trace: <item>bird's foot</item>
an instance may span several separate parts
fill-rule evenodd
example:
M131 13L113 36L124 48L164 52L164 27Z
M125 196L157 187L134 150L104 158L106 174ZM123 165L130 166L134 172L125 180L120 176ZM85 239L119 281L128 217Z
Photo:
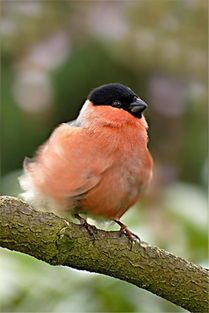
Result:
M141 241L139 237L135 234L132 232L128 230L127 226L123 224L123 223L118 220L115 219L114 221L120 226L120 230L118 231L122 234L120 235L125 235L130 240L131 244L134 244L132 243L136 241L140 242Z
M86 229L88 231L89 235L93 236L95 240L95 235L97 228L93 225L88 224L87 221L78 214L74 214L74 217L80 221L80 225Z

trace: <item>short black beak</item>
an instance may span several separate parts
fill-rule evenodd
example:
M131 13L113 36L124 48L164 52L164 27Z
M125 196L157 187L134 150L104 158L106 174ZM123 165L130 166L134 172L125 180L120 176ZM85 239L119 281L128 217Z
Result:
M140 116L143 111L147 108L147 104L142 100L139 98L137 98L137 99L133 101L130 105L130 110L133 114L134 115L138 115Z

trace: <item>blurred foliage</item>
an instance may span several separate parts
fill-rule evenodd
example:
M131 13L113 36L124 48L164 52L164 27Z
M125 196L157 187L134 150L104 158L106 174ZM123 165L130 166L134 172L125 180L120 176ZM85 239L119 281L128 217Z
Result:
M2 12L0 30L2 41L2 108L1 123L2 127L1 146L1 193L16 196L20 193L18 178L21 174L22 162L25 156L32 156L39 145L46 139L57 124L74 119L91 89L102 84L113 82L119 82L129 86L150 104L145 114L150 126L149 133L150 141L149 145L155 162L154 180L148 194L140 203L123 217L123 221L144 240L152 244L157 245L200 265L206 266L207 260L207 90L208 37L207 30L207 8L208 4L207 0L111 1L2 1ZM104 276L76 271L61 267L52 267L22 254L11 252L1 249L0 272L1 277L0 296L4 312L184 312L172 304L133 286Z

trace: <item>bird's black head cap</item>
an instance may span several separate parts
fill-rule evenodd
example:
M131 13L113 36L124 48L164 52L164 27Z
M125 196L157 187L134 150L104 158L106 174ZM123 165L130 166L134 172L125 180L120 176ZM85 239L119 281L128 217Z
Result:
M112 83L112 84L103 85L99 87L92 90L88 96L88 98L95 106L102 105L111 106L116 108L125 110L129 112L131 114L136 117L141 118L141 114L147 106L147 104L138 97L136 93L135 93L129 88L121 84L116 83Z

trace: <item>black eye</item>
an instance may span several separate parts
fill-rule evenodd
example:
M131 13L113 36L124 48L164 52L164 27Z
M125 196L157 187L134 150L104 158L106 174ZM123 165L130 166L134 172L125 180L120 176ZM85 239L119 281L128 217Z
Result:
M112 102L112 106L120 108L118 107L121 107L121 102L119 100L115 100Z

